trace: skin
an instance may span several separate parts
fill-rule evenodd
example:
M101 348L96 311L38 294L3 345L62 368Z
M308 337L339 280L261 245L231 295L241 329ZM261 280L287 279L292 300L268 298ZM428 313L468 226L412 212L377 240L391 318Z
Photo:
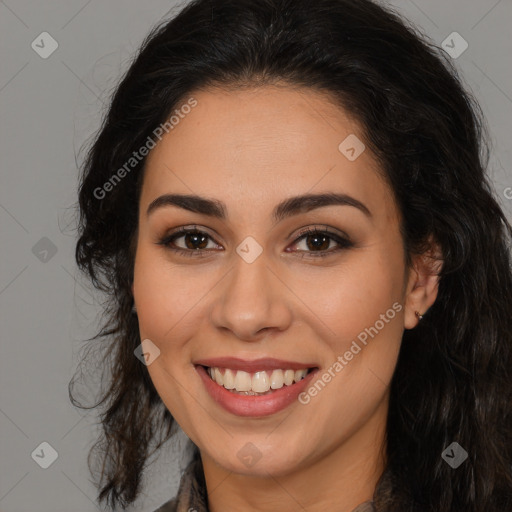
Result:
M361 126L321 93L305 89L269 86L228 92L212 88L193 93L198 104L149 153L141 195L133 290L142 340L149 338L161 352L147 370L167 409L201 451L211 510L279 511L350 511L371 497L384 467L383 449L389 398L389 386L397 360L403 331L417 326L416 310L423 313L436 301L438 277L426 258L417 257L411 269L405 266L403 241L399 231L400 218L391 190L379 174L379 165L368 148L354 161L349 161L337 148L350 133L364 140ZM318 364L321 374L348 350L358 334L374 324L396 302L403 308L306 406L296 402L280 412L265 417L243 418L225 411L210 398L191 361L231 355L247 359L267 357ZM353 206L331 205L295 215L274 224L270 214L277 203L294 195L322 192L345 193L367 205L371 218ZM168 205L146 216L147 206L164 193L196 194L224 202L229 216L222 220ZM207 257L185 257L157 244L167 233L181 226L196 227L208 234ZM319 250L309 239L298 240L300 228L326 226L339 235L347 234L354 245L319 259L309 255ZM236 253L236 247L250 235L264 250L250 265ZM249 468L236 455L247 443L254 444L262 458ZM173 244L184 249L195 246L182 235ZM329 238L321 248L330 251L339 245Z

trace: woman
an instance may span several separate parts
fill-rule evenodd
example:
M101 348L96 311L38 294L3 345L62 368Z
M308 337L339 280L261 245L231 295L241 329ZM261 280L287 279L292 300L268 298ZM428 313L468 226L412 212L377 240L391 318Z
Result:
M181 426L194 445L194 456L181 481L179 494L158 511L283 510L495 512L512 509L512 280L509 246L512 230L493 195L484 170L487 157L479 106L463 88L449 60L393 13L368 0L196 0L151 33L117 89L103 125L87 157L79 190L80 234L76 250L77 264L110 299L105 324L96 338L108 337L105 366L113 376L97 405L103 405L102 436L93 450L101 468L99 500L126 507L140 494L141 478L148 457Z

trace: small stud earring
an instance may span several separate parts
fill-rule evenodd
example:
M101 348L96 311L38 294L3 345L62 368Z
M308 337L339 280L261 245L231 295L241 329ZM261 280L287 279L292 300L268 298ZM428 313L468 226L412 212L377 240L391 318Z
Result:
M135 303L132 308L132 313L136 313L137 311Z
M423 320L423 315L422 315L417 311L415 311L415 314L421 322L422 318Z

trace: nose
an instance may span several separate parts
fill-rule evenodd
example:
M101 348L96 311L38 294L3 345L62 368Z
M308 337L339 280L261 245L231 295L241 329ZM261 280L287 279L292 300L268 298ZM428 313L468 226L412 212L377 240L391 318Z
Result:
M279 272L270 267L264 251L255 261L249 263L236 255L232 268L221 282L221 286L217 288L211 315L211 319L215 327L220 330L228 331L241 340L248 341L258 341L273 331L278 332L288 328L292 319L291 300L292 294L285 284L279 277Z

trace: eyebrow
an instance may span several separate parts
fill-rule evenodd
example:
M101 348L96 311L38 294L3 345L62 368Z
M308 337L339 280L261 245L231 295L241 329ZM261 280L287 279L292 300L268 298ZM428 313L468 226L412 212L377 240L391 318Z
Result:
M372 217L370 210L360 201L346 194L334 193L322 193L320 194L307 194L291 197L284 200L275 207L272 213L272 218L276 223L288 217L301 213L305 213L318 208L334 205L343 206L351 206L356 208L363 212L367 217ZM218 200L202 197L197 195L183 194L164 194L151 202L147 209L146 215L148 216L156 210L170 205L179 207L192 212L209 216L220 219L227 219L227 209L225 204Z

